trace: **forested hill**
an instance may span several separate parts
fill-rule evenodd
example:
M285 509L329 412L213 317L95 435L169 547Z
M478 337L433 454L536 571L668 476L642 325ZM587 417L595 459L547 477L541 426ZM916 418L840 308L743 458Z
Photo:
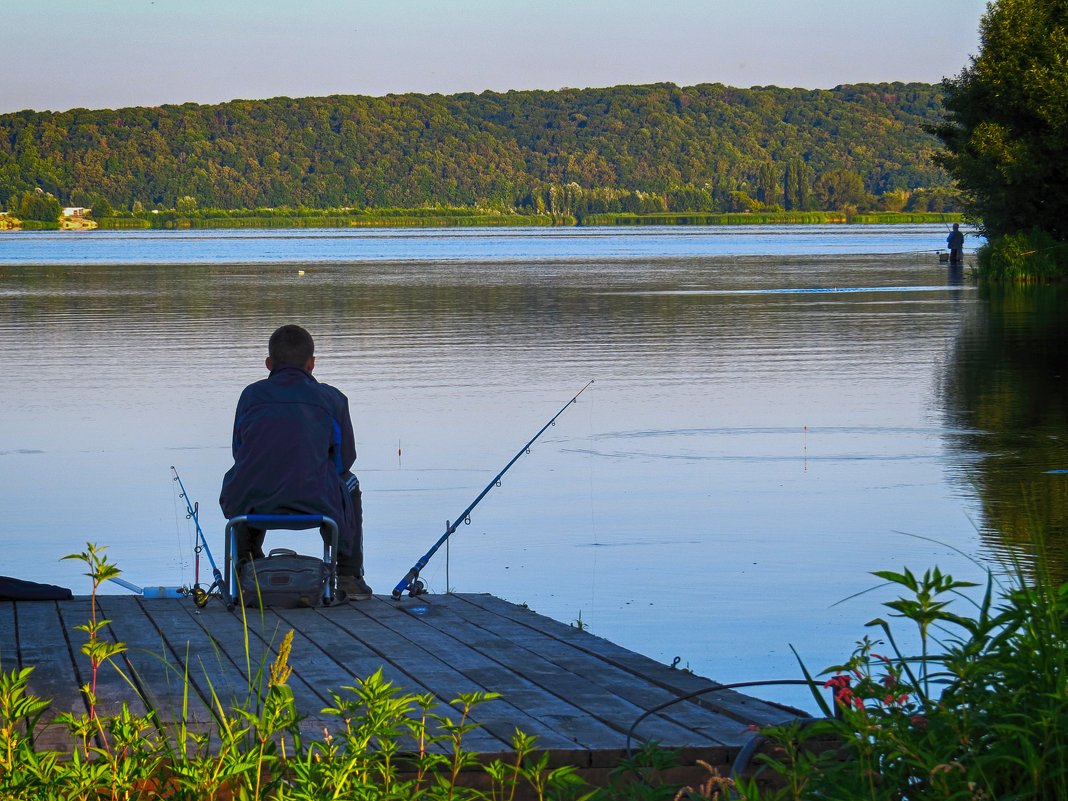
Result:
M724 211L733 206L801 208L873 201L873 196L908 198L911 191L949 186L949 179L930 159L938 143L924 128L942 116L940 86L894 83L839 86L832 90L767 88L737 89L713 83L681 88L672 84L452 95L337 96L102 110L0 114L0 202L6 207L25 191L40 188L67 203L90 205L86 198L102 197L117 209L174 207L180 198L192 198L200 208L313 207L415 207L430 204L544 211L570 190L584 191L590 209L652 197L655 205Z

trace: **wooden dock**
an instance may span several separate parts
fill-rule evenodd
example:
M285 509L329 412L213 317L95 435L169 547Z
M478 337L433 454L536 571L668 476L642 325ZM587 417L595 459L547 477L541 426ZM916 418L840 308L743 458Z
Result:
M98 596L99 609L109 621L108 637L127 644L118 664L136 689L112 666L104 666L98 674L97 695L101 714L116 713L125 700L135 713L152 709L165 724L182 718L184 688L189 688L187 721L197 726L210 726L212 695L229 704L242 705L268 670L287 631L294 630L289 680L306 737L320 738L342 726L338 718L321 711L334 703L331 695L382 669L384 677L407 692L436 696L444 712L460 692L497 691L503 697L477 706L472 717L481 726L463 739L464 749L484 754L507 754L516 728L538 738L538 747L549 752L553 763L574 765L594 782L625 755L632 726L648 710L697 690L718 686L713 681L658 663L591 634L486 594L430 595L396 601L380 595L368 601L318 609L247 610L247 627L240 610L229 611L214 599L202 610L189 599L146 599L139 596ZM53 701L48 715L87 711L80 688L89 681L89 662L79 649L87 634L74 628L90 618L90 599L78 598L68 601L0 602L0 664L4 671L33 666L29 690ZM632 747L647 739L679 751L681 766L694 766L698 758L712 765L728 765L752 733L751 727L787 721L800 713L725 689L673 704L643 719L633 731ZM38 738L38 748L70 751L70 737L60 726L46 726Z

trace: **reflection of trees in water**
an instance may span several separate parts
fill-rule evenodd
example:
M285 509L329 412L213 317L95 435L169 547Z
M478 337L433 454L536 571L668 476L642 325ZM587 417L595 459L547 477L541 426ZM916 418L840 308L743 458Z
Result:
M1047 554L1049 572L1056 580L1068 580L1068 474L1050 472L1068 469L1068 391L1068 292L1062 286L984 286L982 300L967 319L945 382L948 415L964 433L955 442L973 458L973 480L984 506L983 535L991 549L1004 556L1022 556L1025 567L1031 567L1032 554Z

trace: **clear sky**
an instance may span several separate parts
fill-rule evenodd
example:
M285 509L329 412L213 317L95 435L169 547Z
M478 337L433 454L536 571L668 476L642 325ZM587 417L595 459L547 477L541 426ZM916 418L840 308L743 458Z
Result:
M978 25L986 0L478 0L4 0L0 2L0 113L26 109L112 108L185 102L214 103L239 98L468 91L603 86L671 81L682 86L711 81L742 87L769 85L829 88L842 83L878 81L936 81L957 74L978 48Z

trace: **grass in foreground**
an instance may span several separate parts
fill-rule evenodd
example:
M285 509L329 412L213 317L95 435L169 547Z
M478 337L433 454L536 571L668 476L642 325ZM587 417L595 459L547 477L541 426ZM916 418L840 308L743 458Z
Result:
M443 714L432 698L401 692L378 673L332 694L334 704L323 712L339 719L338 733L313 742L302 736L289 681L290 631L272 665L261 665L243 705L226 709L216 697L212 730L195 731L180 723L165 726L151 714L137 717L124 705L116 716L97 716L93 683L83 688L89 712L55 719L71 734L71 754L34 750L33 743L49 704L26 690L32 667L0 675L0 797L6 801L49 799L227 799L491 801L615 801L653 801L742 798L748 801L972 799L1068 799L1068 586L1029 580L1021 570L1006 589L989 577L982 597L974 601L966 592L975 586L932 569L920 576L907 569L874 573L904 593L886 604L889 615L869 622L880 638L863 637L849 660L828 669L825 682L804 673L825 716L767 729L752 779L727 778L711 767L701 786L681 787L659 780L675 756L651 743L618 765L605 788L590 787L571 766L552 768L532 737L516 731L511 756L485 763L462 748L474 708L497 697L494 693L461 694ZM107 622L94 617L82 647L95 671L125 649L101 637ZM87 562L94 587L118 570L93 546L73 557ZM918 653L905 653L889 619L897 617L913 629ZM833 688L834 701L824 701L822 688ZM970 603L968 615L955 610Z
M740 787L747 799L910 799L1068 799L1068 584L1057 587L1041 582L1028 582L1021 570L997 599L992 577L980 601L963 600L973 605L969 615L953 611L968 585L934 569L919 576L906 569L903 573L883 571L874 574L906 592L887 604L891 616L911 622L919 638L919 654L903 654L889 620L879 618L867 624L882 633L880 639L864 637L849 660L826 671L832 674L824 686L834 688L834 709L817 693L826 718L769 729L763 762L785 785L774 791L758 791L753 782Z

